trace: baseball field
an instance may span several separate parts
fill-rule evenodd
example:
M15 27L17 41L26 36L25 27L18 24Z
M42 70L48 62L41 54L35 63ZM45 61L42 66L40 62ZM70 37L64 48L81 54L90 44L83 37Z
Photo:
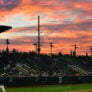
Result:
M31 87L27 87L13 88L6 88L6 92L92 92L92 84L73 84L75 85L71 84L73 85L57 85L43 86Z

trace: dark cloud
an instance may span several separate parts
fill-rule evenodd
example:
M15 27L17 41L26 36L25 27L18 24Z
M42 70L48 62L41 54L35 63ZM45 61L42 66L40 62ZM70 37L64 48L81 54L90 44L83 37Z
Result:
M30 16L31 13L38 11L41 13L42 18L41 22L42 21L44 21L43 18L45 18L48 20L45 20L47 24L42 24L41 27L41 31L45 32L43 33L45 34L41 36L41 41L45 41L54 42L57 46L58 44L57 49L60 49L60 46L66 46L67 44L71 44L69 45L76 43L76 42L82 45L83 43L84 47L86 45L90 45L92 42L92 34L91 36L92 30L92 20L88 20L88 19L92 19L92 0L0 0L0 15L1 17L6 15L7 17L7 11L10 11L10 15L19 14L19 13L27 15L25 18L28 16ZM14 32L14 36L12 40L11 41L11 46L14 41L15 43L15 45L21 46L25 46L22 48L26 49L26 46L32 43L29 42L33 42L37 41L36 38L37 35L33 36L33 34L31 37L31 32L35 31L37 30L37 26L32 26L30 27L25 27L12 29L12 31L8 31L7 34L12 34L10 33ZM30 35L26 36L28 35L25 36L26 33L27 35L29 31ZM22 31L25 34L21 34ZM14 11L11 10L15 9L14 10ZM34 22L34 21L35 20L31 21ZM3 42L5 42L4 39ZM4 12L2 11L5 10ZM55 34L57 35L52 35ZM30 49L30 46L29 47Z
M87 31L92 29L92 21L90 20L85 20L87 21L77 23L65 24L59 24L47 25L43 25L41 26L48 30L52 32L60 32L61 30L61 32L65 30L69 30L80 31Z
M17 36L13 39L9 39L10 43L10 45L27 45L32 44L36 42L37 42L36 38L32 36L33 37L24 36L26 37L19 36L18 38ZM0 39L0 44L1 44L5 45L4 44L6 45L6 39Z
M77 0L74 2L84 2L84 0ZM85 2L92 2L92 0L85 0Z
M21 0L2 0L2 3L0 5L0 9L12 10L13 9L17 7L21 2Z

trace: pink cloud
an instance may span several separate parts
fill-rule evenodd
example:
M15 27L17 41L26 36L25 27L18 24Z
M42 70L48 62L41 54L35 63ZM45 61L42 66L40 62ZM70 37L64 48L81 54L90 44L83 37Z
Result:
M77 1L71 0L11 0L7 2L3 2L3 0L1 0L0 3L0 21L10 21L6 19L10 16L17 14L23 14L26 16L24 17L31 16L37 16L39 12L40 13L42 17L41 21L43 22L46 21L46 23L45 24L41 24L41 31L43 32L41 38L42 42L43 41L53 42L55 46L53 49L53 52L58 53L59 51L63 51L65 53L69 53L71 49L74 49L69 45L72 45L76 43L80 46L79 47L84 46L85 50L90 44L91 47L92 43L92 22L92 2L89 0L75 0ZM26 27L16 28L6 32L6 34L8 34L15 33L14 37L12 41L16 43L14 47L11 43L11 46L9 47L13 48L13 47L18 49L20 50L27 51L31 49L34 50L34 46L29 42L33 42L37 41L36 36L32 37L34 36L31 35L33 31L37 30L37 28L36 26L32 26L30 27ZM49 54L49 45L43 45L42 50L42 52L48 52ZM23 35L16 36L17 32L19 33L24 32L22 33L29 32L30 36L21 36ZM28 21L25 17L26 21L34 22L36 20L29 18ZM79 53L81 52L81 48L79 48ZM47 20L43 19L46 18L47 18ZM18 2L20 3L17 3ZM85 54L85 51L84 52Z

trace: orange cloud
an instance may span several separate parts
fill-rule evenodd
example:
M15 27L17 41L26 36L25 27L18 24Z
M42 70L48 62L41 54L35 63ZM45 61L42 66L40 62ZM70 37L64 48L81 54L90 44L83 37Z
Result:
M75 5L76 8L80 8L80 9L92 11L92 2L77 2Z
M36 18L32 17L35 16L40 15L41 17L41 41L44 42L53 42L54 44L53 52L56 53L60 52L58 51L65 53L69 53L72 48L73 51L73 47L70 45L76 44L74 43L78 44L79 48L78 49L78 53L82 52L84 54L89 45L90 47L92 44L92 30L91 32L92 26L92 2L91 2L88 0L82 1L84 0L76 0L78 1L70 0L30 0L11 0L7 2L6 2L3 0L1 0L0 3L0 21L5 21L9 22L9 20L13 20L13 16L16 14L23 14L26 17L23 17L26 21L30 21L32 24L33 22L35 23ZM12 34L11 40L11 44L10 49L15 48L22 51L35 50L35 47L29 42L37 42L37 33L33 32L33 31L37 30L37 25L33 26L30 25L30 28L29 26L27 27L15 28L2 34L2 36L5 35L4 37L8 35L10 37ZM50 49L49 44L43 44L42 49L42 53L50 53ZM86 50L81 50L81 48L82 47ZM13 45L13 42L15 42L15 45ZM2 48L0 49L6 49L4 48L6 47ZM19 22L23 22L21 21L19 20ZM6 46L4 45L0 44L3 46ZM27 17L28 15L28 18L25 18ZM31 19L30 17L31 15Z

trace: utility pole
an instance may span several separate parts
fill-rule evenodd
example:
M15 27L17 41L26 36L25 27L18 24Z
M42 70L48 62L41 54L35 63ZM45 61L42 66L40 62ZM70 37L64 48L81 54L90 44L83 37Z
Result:
M38 53L38 56L40 56L40 50L41 52L40 43L40 16L38 16L38 45L37 43L38 47L37 49Z
M6 51L8 54L9 50L9 43L10 45L9 39L6 39Z
M52 52L53 44L51 41L50 45L51 51L50 55L52 56Z
M74 49L73 56L76 56L77 54L77 48L78 48L76 44L72 46L74 46Z

